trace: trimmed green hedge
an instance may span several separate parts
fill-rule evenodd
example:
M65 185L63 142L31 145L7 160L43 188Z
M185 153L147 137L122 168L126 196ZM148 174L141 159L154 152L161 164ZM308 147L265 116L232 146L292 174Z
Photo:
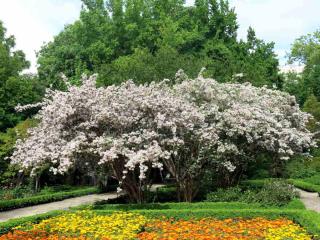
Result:
M320 193L320 185L317 185L306 182L302 180L296 179L288 179L288 182L292 184L296 187L304 190L310 192L316 192Z
M312 192L316 192L320 193L320 185L316 185L311 183L309 183L301 179L285 179L287 182L295 186L296 187L306 191ZM255 188L259 188L263 187L264 183L270 179L255 179L251 180L246 180L241 182L241 185L246 187Z
M242 181L240 185L246 187L255 189L259 189L263 187L266 182L267 181L271 179L272 178L268 178L266 179L258 179L246 180Z
M125 210L123 211L138 210L164 210L168 209L172 210L193 209L275 209L274 207L269 207L267 208L256 203L232 202L204 202L190 203L182 202L180 203L161 203L139 204L109 204L101 205L83 206L72 208L80 210L82 209L103 210L115 210L120 211ZM300 210L306 209L302 202L298 199L294 199L287 205L283 207L277 208L276 209L302 209Z
M99 191L98 189L94 187L89 187L91 188L87 188L79 190L62 192L55 193L43 195L41 195L25 198L6 200L1 200L0 203L0 211L3 211L18 208L35 205L45 203L63 200L68 198L81 196L96 193L100 192Z

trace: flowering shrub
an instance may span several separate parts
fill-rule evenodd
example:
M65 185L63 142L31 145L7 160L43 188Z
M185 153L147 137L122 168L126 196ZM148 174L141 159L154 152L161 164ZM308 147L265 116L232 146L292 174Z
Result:
M11 158L13 163L19 164L25 169L31 169L34 175L49 164L53 173L64 173L74 166L85 166L91 171L96 172L107 167L118 180L132 200L141 201L143 197L143 191L148 185L148 172L152 167L162 169L164 165L176 180L185 200L191 201L196 194L204 169L232 172L243 169L256 154L262 152L272 153L275 162L285 160L296 153L304 152L314 145L311 133L305 128L309 115L301 111L294 98L286 93L265 88L257 88L247 84L231 84L219 83L212 79L203 78L201 73L197 79L189 79L180 70L177 75L176 84L170 86L165 81L148 85L135 85L131 80L118 86L110 86L106 88L96 88L94 76L83 78L81 87L69 86L66 92L49 90L43 102L34 105L41 108L37 116L40 121L39 125L29 131L29 138L17 141L14 152ZM32 106L18 106L19 111Z
M171 219L167 219L157 220L147 224L145 228L145 232L139 233L138 238L142 240L158 240L162 239L181 240L188 240L190 239L205 240L209 239L214 240L230 239L228 240L256 240L260 239L299 240L311 240L311 237L300 227L289 220L282 219L274 220L268 220L263 218L247 219L231 219L219 220L207 218L199 220L181 220L175 221Z

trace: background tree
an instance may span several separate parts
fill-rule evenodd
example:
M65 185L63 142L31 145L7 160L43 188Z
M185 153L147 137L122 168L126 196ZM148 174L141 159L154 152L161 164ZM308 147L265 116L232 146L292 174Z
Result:
M237 41L237 34L238 25L236 15L226 0L196 0L194 6L185 6L182 0L177 1L169 0L162 1L150 0L84 0L79 20L68 26L55 37L53 41L42 47L38 58L40 78L54 84L58 88L62 86L58 76L62 72L71 80L77 81L83 72L88 73L99 73L99 83L103 85L118 83L130 78L139 83L155 81L160 81L165 78L173 79L175 74L180 68L184 69L189 76L196 77L202 66L207 68L206 74L222 82L231 81L248 81L257 86L264 85L282 87L281 79L278 74L278 61L273 50L273 43L266 43L256 37L253 28L248 29L247 41ZM236 80L235 75L240 73L241 78Z
M292 46L290 55L289 56L289 63L297 62L305 65L304 69L301 75L301 78L299 82L299 90L296 95L302 105L305 102L309 95L314 95L319 101L320 97L320 29L311 34L308 34L297 39L295 41Z
M6 30L3 26L3 24L0 20L0 131L4 131L7 127L13 127L21 120L35 113L33 111L29 111L22 114L17 114L14 109L15 106L20 103L25 104L40 100L42 92L42 86L36 76L28 75L21 75L21 71L29 67L29 62L26 60L23 52L19 50L13 50L15 46L15 40L13 36L6 37Z

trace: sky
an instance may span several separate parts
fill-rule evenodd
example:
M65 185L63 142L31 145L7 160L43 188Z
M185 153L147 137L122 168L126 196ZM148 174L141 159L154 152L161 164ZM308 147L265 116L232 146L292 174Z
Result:
M300 36L314 31L320 28L320 23L318 18L318 14L320 7L320 0L230 0L230 5L235 8L238 18L239 27L238 38L245 38L248 27L251 26L256 30L257 37L269 42L271 41L275 42L275 51L278 55L282 66L286 63L286 54L290 51L290 47L294 40ZM4 22L8 34L13 34L16 38L16 49L20 49L24 51L28 60L31 62L31 68L27 71L32 72L36 72L36 52L39 51L43 44L52 40L54 36L60 32L66 24L70 24L80 17L81 0L0 0L0 20ZM187 0L187 5L192 5L194 0Z

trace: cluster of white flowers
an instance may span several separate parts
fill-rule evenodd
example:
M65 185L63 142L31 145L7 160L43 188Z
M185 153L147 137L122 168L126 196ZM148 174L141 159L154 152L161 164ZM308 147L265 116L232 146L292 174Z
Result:
M129 171L138 170L140 180L145 179L147 171L153 167L162 169L164 165L177 180L186 177L192 178L192 173L201 173L201 169L213 160L230 170L234 171L237 165L236 156L252 154L258 151L271 152L284 159L298 152L303 152L315 144L311 134L305 127L310 116L300 110L294 98L286 93L265 88L257 88L247 84L233 84L219 83L212 79L206 79L201 75L192 81L180 70L177 75L178 80L174 86L169 86L166 81L144 85L136 85L130 80L118 86L96 88L95 82L96 76L83 77L81 86L68 86L68 91L49 90L43 102L35 105L42 108L36 117L40 120L38 126L29 130L29 137L16 143L15 150L11 158L13 163L18 164L35 172L42 166L49 163L54 173L64 173L78 161L96 161L96 164L121 165L122 173L119 180L125 179ZM26 108L19 105L18 109L22 110ZM180 173L176 164L178 160ZM182 160L185 167L181 167ZM181 169L189 174L182 173Z
M187 100L196 104L203 110L211 123L214 123L215 129L219 137L217 151L217 155L245 155L263 152L271 152L284 160L297 153L307 152L310 147L315 146L312 133L307 130L306 124L312 116L300 110L295 98L287 93L276 90L272 90L265 87L260 88L254 87L250 83L238 84L219 83L212 79L207 79L200 76L196 79L186 80L174 87L177 93L186 98Z

